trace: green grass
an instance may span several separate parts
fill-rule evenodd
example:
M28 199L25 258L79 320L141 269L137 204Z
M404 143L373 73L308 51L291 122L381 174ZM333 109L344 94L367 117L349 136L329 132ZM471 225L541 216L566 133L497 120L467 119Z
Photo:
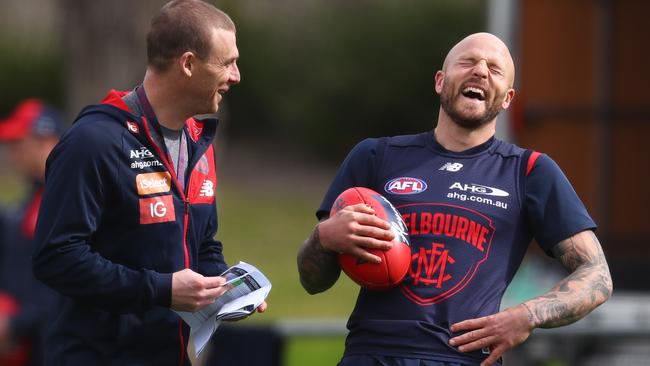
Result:
M331 366L335 365L339 362L344 349L344 337L305 337L303 338L296 338L290 339L285 348L285 354L284 365L289 366L309 365L310 366Z
M259 190L222 184L219 189L218 201L219 227L217 238L224 243L224 253L229 264L233 264L241 260L252 264L261 269L272 282L273 288L267 300L269 307L265 313L253 316L245 322L271 323L283 319L310 318L347 318L353 307L359 287L343 274L332 289L317 295L308 295L300 285L297 271L296 256L299 247L310 233L316 223L314 213L320 202L322 193L299 193L286 190L279 191ZM283 366L329 366L336 365L342 355L344 347L344 337L292 337L287 339Z
M28 187L25 186L31 183L26 183L22 182L19 178L14 175L6 174L0 174L0 206L12 205L17 204L23 195L27 193Z
M273 288L268 299L269 308L263 316L255 317L255 321L268 322L282 318L347 317L352 310L359 287L343 274L333 288L324 293L316 295L308 295L300 285L297 271L296 256L298 249L304 240L310 233L316 223L314 212L321 198L314 195L299 195L286 191L255 191L227 186L220 188L218 200L219 208L219 230L216 237L224 242L224 253L229 264L233 264L241 260L252 264L261 269L272 282Z

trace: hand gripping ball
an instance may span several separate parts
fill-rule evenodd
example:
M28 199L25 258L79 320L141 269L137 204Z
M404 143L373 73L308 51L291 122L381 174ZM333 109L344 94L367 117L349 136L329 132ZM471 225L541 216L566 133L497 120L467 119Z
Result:
M375 290L382 290L394 287L400 283L406 274L410 265L411 251L406 226L401 215L389 201L380 194L370 189L362 187L354 187L346 190L338 196L331 209L330 216L334 215L340 210L347 206L361 203L365 203L374 209L376 216L389 222L395 235L392 248L386 251L377 249L368 249L369 252L381 258L381 263L371 263L349 254L339 254L338 259L339 264L345 273L354 281L365 288Z

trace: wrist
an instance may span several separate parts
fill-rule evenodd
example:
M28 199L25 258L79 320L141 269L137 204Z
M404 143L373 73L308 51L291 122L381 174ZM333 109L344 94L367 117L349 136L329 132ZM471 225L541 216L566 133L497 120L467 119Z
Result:
M331 249L328 244L323 243L322 236L321 238L323 220L315 226L312 232L310 239L315 248L322 253L336 255L337 253L336 251Z
M521 306L525 312L527 317L528 325L531 330L537 327L538 325L538 320L534 313L532 309L532 304L522 303Z

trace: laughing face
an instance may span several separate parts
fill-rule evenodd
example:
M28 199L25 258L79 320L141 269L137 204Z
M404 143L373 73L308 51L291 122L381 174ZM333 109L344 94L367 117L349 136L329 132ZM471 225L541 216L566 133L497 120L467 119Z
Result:
M443 69L436 74L436 92L440 94L442 111L454 122L463 128L476 129L495 120L501 110L508 108L514 94L512 87L514 79L514 67L512 59L506 46L495 36L485 33L478 33L464 39L451 49L444 62Z
M216 113L224 94L228 91L231 86L239 83L241 78L237 63L239 57L239 53L236 44L236 36L234 32L222 29L212 29L212 45L210 53L206 60L197 60L194 72L198 81L192 89L194 100L199 104L195 110L199 113Z

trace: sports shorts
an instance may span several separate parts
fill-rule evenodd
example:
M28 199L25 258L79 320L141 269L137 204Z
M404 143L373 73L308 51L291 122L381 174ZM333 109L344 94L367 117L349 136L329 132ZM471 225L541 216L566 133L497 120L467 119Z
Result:
M468 365L455 362L451 362L427 360L422 359L393 357L372 355L350 355L344 357L338 364L338 366L466 366Z

